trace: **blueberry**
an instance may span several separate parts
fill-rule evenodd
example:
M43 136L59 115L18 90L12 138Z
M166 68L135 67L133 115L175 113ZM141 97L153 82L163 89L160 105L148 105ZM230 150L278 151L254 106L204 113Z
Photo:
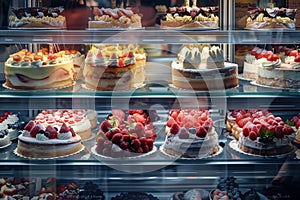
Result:
M57 131L58 131L58 128L56 127L53 128Z
M50 132L44 132L44 135L48 138L50 138Z
M1 132L0 133L0 138L4 138L5 135Z
M40 134L44 134L46 132L43 130L39 130L38 133Z

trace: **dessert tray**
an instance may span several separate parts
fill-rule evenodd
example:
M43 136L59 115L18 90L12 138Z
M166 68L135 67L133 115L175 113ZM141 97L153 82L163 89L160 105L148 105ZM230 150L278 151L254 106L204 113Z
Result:
M14 154L19 157L28 159L33 160L48 160L55 159L64 158L75 155L83 151L85 148L83 145L82 148L78 151L71 154L66 155L62 156L53 157L47 158L38 158L28 157L21 155L17 152L17 147L13 152Z
M82 84L81 85L82 88L90 91L99 92L99 91L104 92L112 92L116 91L121 92L123 91L128 92L128 91L131 92L131 91L133 92L138 89L140 89L146 86L146 84L142 84L135 88L129 89L128 90L124 89L108 90L98 90L87 87L84 83Z
M239 74L238 77L239 80L245 81L249 81L249 82L253 81L253 80L245 78L244 78L242 74Z
M71 87L75 86L76 82L75 81L72 85L68 86L60 87L56 88L42 89L20 89L12 88L6 85L8 84L4 83L3 82L2 86L7 89L11 90L20 91L46 91L59 90L69 88L73 88Z
M238 142L237 140L233 140L229 142L229 147L236 152L242 155L249 156L253 156L261 158L272 158L279 159L284 158L292 154L293 154L296 149L296 148L293 149L289 152L284 154L274 155L262 155L247 153L241 150L238 146Z
M140 155L128 157L111 157L102 155L96 152L96 145L92 147L91 150L92 155L97 159L101 161L103 160L108 161L114 161L123 160L127 160L142 159L149 156L153 154L157 151L157 147L155 145L152 150L147 153L144 153Z
M199 160L204 159L211 158L215 157L219 155L223 152L223 148L221 146L217 146L219 147L218 153L217 151L215 154L204 157L187 158L186 157L174 156L167 153L163 150L163 145L161 145L159 149L161 153L165 156L169 157L171 159L175 159L190 160Z
M199 92L203 92L218 91L227 91L234 90L238 89L239 85L235 86L237 87L229 88L225 89L225 88L220 89L204 90L195 90L191 88L192 89L186 89L177 87L172 84L168 84L169 87L173 89L184 91L192 91L196 93Z
M268 89L282 90L292 92L300 92L300 89L290 88L276 87L272 86L262 85L255 82L257 81L251 81L250 84L256 86L262 87Z
M11 140L8 144L0 147L0 150L8 147L12 144Z

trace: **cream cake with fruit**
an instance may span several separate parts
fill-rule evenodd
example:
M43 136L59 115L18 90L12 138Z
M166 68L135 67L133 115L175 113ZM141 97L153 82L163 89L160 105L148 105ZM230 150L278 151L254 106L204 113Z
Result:
M272 8L250 8L248 12L249 16L246 23L246 28L251 29L295 29L296 25L296 17L295 19L297 9L291 9L274 7Z
M216 46L204 45L200 45L183 45L180 50L177 56L177 60L172 62L171 66L172 68L172 85L178 88L194 90L211 90L226 89L236 87L238 84L238 67L236 64L224 62L223 52L220 48Z
M163 152L172 156L190 158L205 158L213 155L217 153L220 149L218 142L218 135L214 127L213 122L211 118L208 110L171 110L169 116L166 128L166 138L164 143L161 148Z
M56 53L50 53L40 50L35 53L33 53L25 49L24 49L10 56L10 58L5 62L5 66L4 70L6 81L5 86L12 89L37 90L35 89L56 89L68 87L73 86L75 82L75 72L72 59L69 55L65 54L65 51L61 51Z
M35 117L34 121L35 123L39 123L41 125L45 128L50 125L56 127L58 130L65 123L66 125L71 127L74 131L74 132L80 136L82 140L85 140L90 138L92 134L91 127L91 122L88 118L87 116L87 112L84 110L54 110L48 109L50 110L44 110Z
M39 158L43 159L61 157L71 155L77 153L83 149L83 146L81 142L81 137L75 133L72 127L68 127L64 122L61 126L60 129L58 129L50 125L45 128L39 123L35 123L34 121L30 121L25 127L21 135L19 135L18 140L17 149L16 147L15 153L20 156L28 158Z
M141 110L130 110L125 115L125 112L121 110L112 110L112 115L109 115L100 125L98 135L97 133L96 149L95 149L98 154L109 157L133 157L138 156L149 153L155 151L154 142L156 138L156 133L149 115L147 111Z
M142 28L141 17L135 10L136 9L126 8L127 9L121 8L113 8L115 9L107 8L93 8L93 15L94 15L93 19L88 22L88 28L96 29L107 28L116 28L137 29Z
M194 5L191 7L188 5L180 7L171 7L167 10L167 14L160 20L160 27L164 29L215 29L219 27L219 19L218 14L219 8L217 7L196 7L198 6Z
M64 9L60 7L56 8L49 8L44 7L40 8L24 8L12 9L12 13L13 13L9 18L9 27L12 28L65 28L66 26L66 20L64 16L62 14L63 10Z
M251 110L235 110L231 112L227 118L227 127L230 123L231 130L234 135L238 141L238 148L242 151L246 153L257 155L266 156L271 156L284 154L292 152L294 150L293 146L291 142L295 136L295 132L293 128L289 125L284 123L281 117L275 117L273 114L266 110L258 110L255 109Z
M111 45L102 45L97 47L93 46L88 53L85 61L85 65L83 73L85 80L85 86L88 88L98 90L126 90L141 87L145 79L145 53L139 48L132 48L132 45L119 45L115 46Z
M0 116L0 131L1 129L2 133L7 132L9 137L11 140L17 138L17 137L19 134L19 130L23 128L25 122L21 122L19 119L19 118L18 114L14 114L11 112L4 112L2 116Z

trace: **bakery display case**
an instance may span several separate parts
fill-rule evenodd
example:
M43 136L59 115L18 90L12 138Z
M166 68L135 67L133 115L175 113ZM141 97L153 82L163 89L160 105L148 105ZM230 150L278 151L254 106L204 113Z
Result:
M246 29L241 19L248 19L247 7L268 7L267 1L253 1L247 2L240 0L235 2L229 1L198 2L197 5L218 7L218 28L175 28L160 28L159 24L153 26L134 29L120 28L87 28L82 29L32 28L8 27L3 21L0 33L0 79L1 83L0 94L1 107L0 112L0 189L0 199L164 199L298 199L299 193L297 189L300 181L299 145L296 139L298 133L300 106L299 88L296 67L293 87L266 86L247 80L243 77L246 54L260 57L252 52L255 46L277 55L280 47L299 54L298 42L300 37L297 21L294 29L266 29L262 30ZM174 85L174 69L178 69L177 65L199 62L202 70L205 55L209 55L204 69L214 71L206 76L200 73L196 77L197 81L203 76L208 88L212 87L208 82L212 80L224 88L199 90L181 89ZM101 71L102 78L98 78L100 83L106 74L125 73L116 82L126 88L98 89L99 83L93 89L87 86L88 73L99 65L112 71ZM40 87L45 80L57 81L75 72L78 76L69 87L56 89L50 88L29 89L24 87L33 84ZM47 7L47 13L56 4L50 1L9 1L10 8L35 7ZM68 63L84 55L85 70L89 64L90 70L81 72L81 77ZM176 150L176 142L189 139L194 146L190 150L189 146L179 155L170 153ZM222 66L229 71L217 71L209 68L208 59L222 57ZM257 141L250 151L244 151L239 142L239 135L249 142ZM300 4L295 1L278 1L272 2L281 7L299 8ZM225 89L224 78L232 75L239 84ZM257 145L265 144L263 151L253 153ZM192 66L181 71L192 73L198 69ZM54 79L44 71L55 68ZM234 128L228 129L228 122L239 131L236 138L233 133ZM15 86L16 79L22 80L21 89ZM26 62L25 56L32 58L31 65ZM99 71L95 70L90 76L96 78ZM133 80L127 77L129 72L134 74ZM46 78L27 78L31 76L39 77L46 74ZM31 138L42 138L35 144ZM159 13L159 19L164 20L164 14ZM17 79L10 77L15 70ZM290 149L280 151L278 146ZM190 52L195 58L189 60ZM217 59L213 59L213 63L217 66ZM272 145L274 141L277 145L275 149ZM196 5L193 0L189 5ZM88 131L90 136L84 137ZM94 24L99 25L95 19ZM235 70L233 74L227 73ZM254 130L259 125L258 131ZM195 150L197 155L193 156Z

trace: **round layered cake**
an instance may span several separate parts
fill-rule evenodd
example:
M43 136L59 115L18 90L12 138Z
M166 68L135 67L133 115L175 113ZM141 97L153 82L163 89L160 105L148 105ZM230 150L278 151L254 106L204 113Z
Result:
M116 47L111 45L105 45L107 46L92 47L89 51L86 58L85 65L83 73L85 80L85 86L88 88L98 90L126 90L134 88L141 87L145 79L145 53L134 49L129 46L120 46Z
M232 88L238 86L238 67L236 64L228 63L224 63L224 59L222 50L218 47L214 46L213 47L200 45L184 45L181 49L178 55L178 59L172 63L172 82L173 86L184 89L197 90L215 90Z
M292 9L273 7L275 8L253 8L249 9L249 16L246 23L246 28L253 29L295 29L296 25L296 20L295 18L297 9Z
M83 149L83 145L81 143L81 137L75 133L73 129L64 124L61 126L60 130L55 129L54 127L49 125L45 129L41 124L30 121L24 128L23 132L18 138L18 143L17 147L15 151L17 155L28 158L54 158L58 157L67 156L78 152Z
M5 63L5 67L4 71L6 79L5 86L12 89L22 89L26 90L45 89L56 89L68 87L74 85L74 72L75 74L73 63L71 57L65 54L65 50L57 53L46 53L41 50L36 53L29 52L28 50L24 49L10 56L10 57Z
M184 28L191 29L199 29L212 28L214 29L219 27L219 18L217 15L218 11L218 7L201 7L193 6L191 7L187 6L183 6L185 7L173 7L168 9L166 14L160 22L160 27L166 29L180 29Z
M214 128L212 120L209 115L209 112L206 110L171 110L169 118L166 128L166 138L162 148L164 152L172 156L190 158L204 158L213 155L219 151L218 139L218 135Z

